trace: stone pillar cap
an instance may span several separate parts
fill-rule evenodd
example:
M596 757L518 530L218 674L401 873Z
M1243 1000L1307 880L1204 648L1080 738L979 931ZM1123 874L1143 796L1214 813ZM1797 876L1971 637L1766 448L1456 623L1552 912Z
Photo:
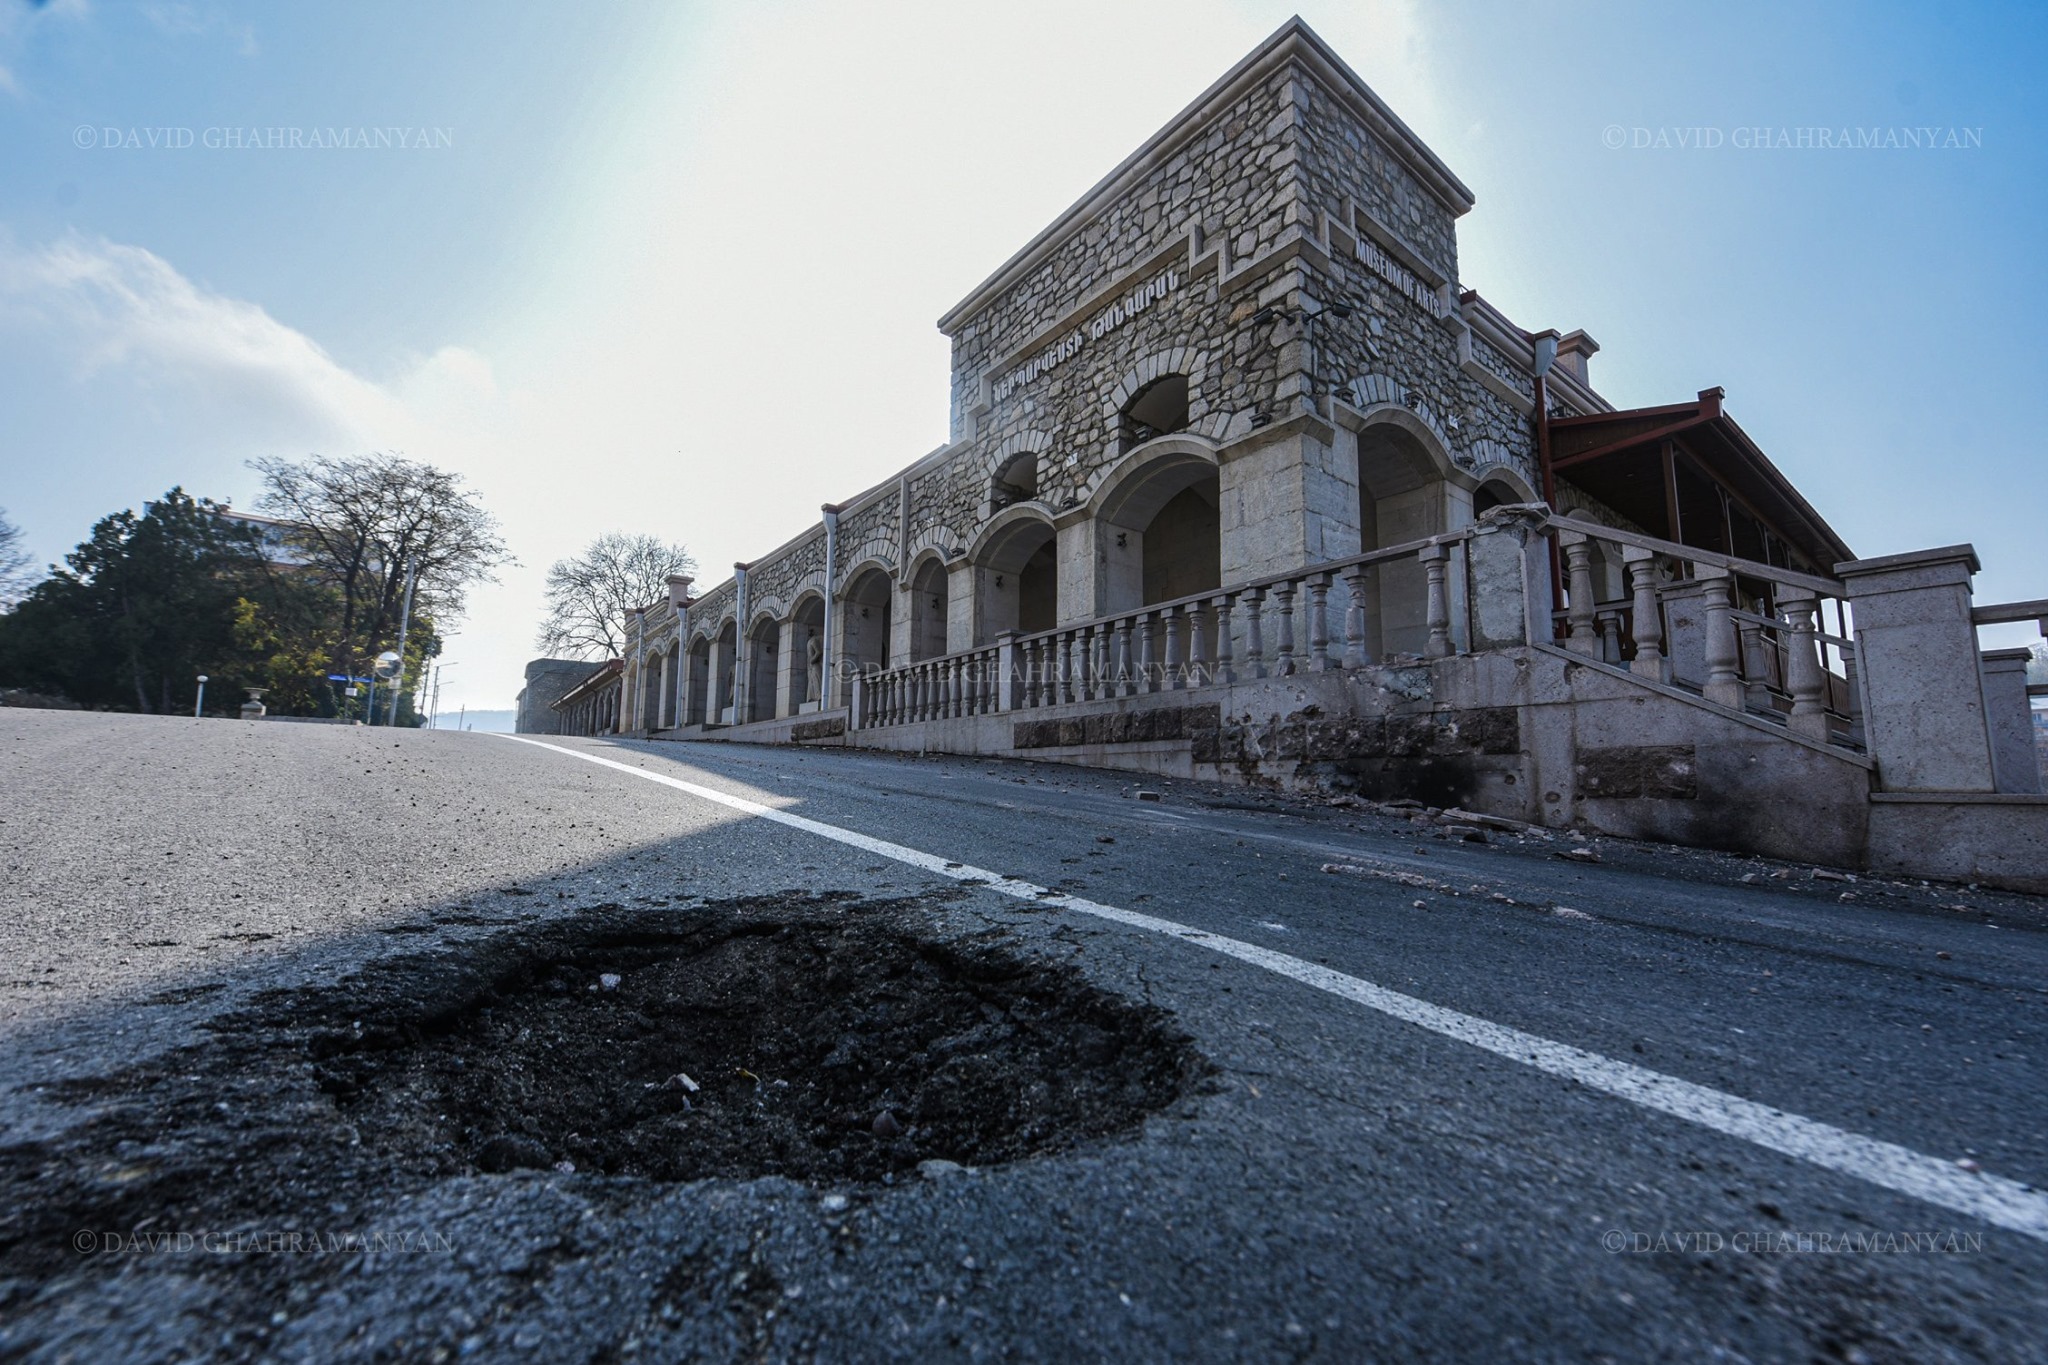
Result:
M1981 571L1981 563L1972 544L1964 543L1954 545L1873 558L1841 562L1833 566L1836 577L1848 577L1957 562L1966 562L1971 574Z

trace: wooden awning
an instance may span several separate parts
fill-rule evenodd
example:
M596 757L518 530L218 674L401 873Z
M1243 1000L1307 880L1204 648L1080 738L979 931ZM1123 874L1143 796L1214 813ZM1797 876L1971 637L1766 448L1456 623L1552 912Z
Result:
M1550 467L1556 480L1574 485L1655 536L1686 545L1812 573L1831 575L1835 564L1856 558L1842 539L1721 407L1723 389L1703 390L1694 402L1553 419L1550 423Z

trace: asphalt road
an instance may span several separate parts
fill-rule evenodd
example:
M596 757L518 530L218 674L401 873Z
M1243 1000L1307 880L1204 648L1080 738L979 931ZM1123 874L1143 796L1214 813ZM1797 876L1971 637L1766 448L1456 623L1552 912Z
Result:
M2030 1231L2048 1168L2048 905L1954 886L1816 879L1807 868L1647 845L1498 835L1476 845L1380 812L1041 765L723 746L554 741L635 769L633 774L495 736L1 710L0 722L0 1168L15 1196L0 1264L0 1359L1429 1359L2042 1360L2048 1335L2048 1227ZM671 1184L554 1169L338 1184L294 1229L420 1235L419 1247L280 1253L246 1222L210 1229L196 1152L224 1189L345 1130L298 1050L258 1076L230 1044L282 998L350 990L365 965L402 953L459 966L499 937L620 907L684 916L746 897L815 902L824 892L936 938L995 938L1168 1015L1215 1072L1136 1128L1009 1164L853 1185L773 1178ZM641 778L643 771L1344 974L1409 998L1900 1147L2016 1193L2011 1217L1992 1220L1633 1102L1187 939L985 887ZM130 1183L127 1223L172 1171L159 1231L236 1233L225 1252L101 1226L88 1193Z

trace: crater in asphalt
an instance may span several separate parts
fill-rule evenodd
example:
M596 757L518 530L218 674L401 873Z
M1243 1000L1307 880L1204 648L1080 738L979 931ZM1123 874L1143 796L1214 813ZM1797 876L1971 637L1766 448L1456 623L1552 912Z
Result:
M827 1181L878 1181L932 1159L991 1165L1128 1128L1178 1098L1205 1066L1164 1014L1095 989L1070 966L1016 955L995 938L937 941L912 932L916 912L793 900L766 912L614 912L500 940L498 970L457 1008L422 1025L370 1019L313 1039L317 1078L359 1128L445 1170L568 1169L668 1181L772 1175ZM434 998L433 963L406 994Z
M45 1100L80 1112L70 1127L0 1148L0 1321L52 1270L128 1264L73 1245L87 1231L99 1249L118 1241L242 1228L352 1227L447 1179L537 1166L525 1179L783 1177L834 1183L889 1180L932 1158L985 1167L1129 1129L1199 1086L1212 1069L1164 1011L1094 988L1071 965L1026 954L1007 935L933 936L926 901L867 902L789 893L678 911L599 906L372 960L343 980L256 995L239 1008L196 1021L199 1040L122 1069L33 1087ZM160 1267L232 1278L250 1293L244 1328L259 1335L271 1307L251 1287L293 1280L293 1256L161 1258ZM162 992L154 1003L200 1007L220 986L206 982Z

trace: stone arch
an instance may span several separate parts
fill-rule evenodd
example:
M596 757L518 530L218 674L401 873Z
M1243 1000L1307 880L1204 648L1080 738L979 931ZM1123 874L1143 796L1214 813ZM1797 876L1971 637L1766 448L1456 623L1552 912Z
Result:
M781 661L782 676L779 685L788 703L779 709L786 715L819 708L826 693L826 681L823 674L826 612L827 608L825 595L815 587L805 587L794 594L787 618L785 657Z
M1473 494L1472 512L1475 519L1493 507L1515 503L1541 502L1540 496L1518 469L1508 464L1481 465L1472 474L1479 483Z
M728 611L720 620L711 648L711 705L707 723L730 724L737 720L738 642L737 617Z
M1058 586L1057 535L1050 512L1042 504L1028 503L1004 509L984 525L967 551L973 587L973 639L977 645L990 643L1005 631L1033 632L1051 629L1057 620Z
M1121 434L1125 414L1132 401L1145 389L1170 376L1183 376L1187 381L1188 424L1192 426L1208 415L1204 386L1207 368L1207 356L1196 347L1183 346L1163 349L1143 356L1125 371L1111 390L1102 407L1102 420L1113 444Z
M839 547L838 580L833 586L834 592L842 592L855 574L871 566L878 566L893 579L896 573L896 539L892 531L888 535L870 532L856 541L844 543Z
M943 656L947 651L947 623L950 592L945 560L939 552L929 549L913 557L904 587L908 598L908 655L910 663Z
M747 683L745 693L747 722L773 719L776 712L776 673L780 651L781 613L763 608L755 611L746 642Z
M1397 420L1419 427L1418 438L1424 439L1447 476L1472 463L1471 456L1453 456L1453 444L1443 422L1419 392L1387 375L1375 373L1351 381L1344 391L1361 416L1370 420ZM1387 414L1400 414L1391 419Z
M1036 500L1048 474L1042 457L1052 448L1051 438L1038 431L1026 431L1010 436L999 445L990 459L987 479L988 495L984 508L985 517L1017 503Z
M835 673L828 692L835 702L845 697L844 678L869 675L889 667L891 644L890 628L893 615L893 566L880 557L870 557L853 566L839 595L841 618Z
M1208 591L1220 586L1221 564L1219 458L1212 442L1181 432L1152 440L1128 453L1103 475L1086 505L1094 530L1097 573L1097 612L1116 612Z
M1410 407L1381 405L1364 410L1356 430L1358 519L1362 551L1367 552L1443 534L1453 522L1454 489L1459 524L1469 518L1468 477L1454 467L1445 444L1423 414ZM1423 655L1427 644L1426 574L1418 559L1405 558L1382 563L1369 571L1361 627L1368 657L1379 658L1401 654Z

